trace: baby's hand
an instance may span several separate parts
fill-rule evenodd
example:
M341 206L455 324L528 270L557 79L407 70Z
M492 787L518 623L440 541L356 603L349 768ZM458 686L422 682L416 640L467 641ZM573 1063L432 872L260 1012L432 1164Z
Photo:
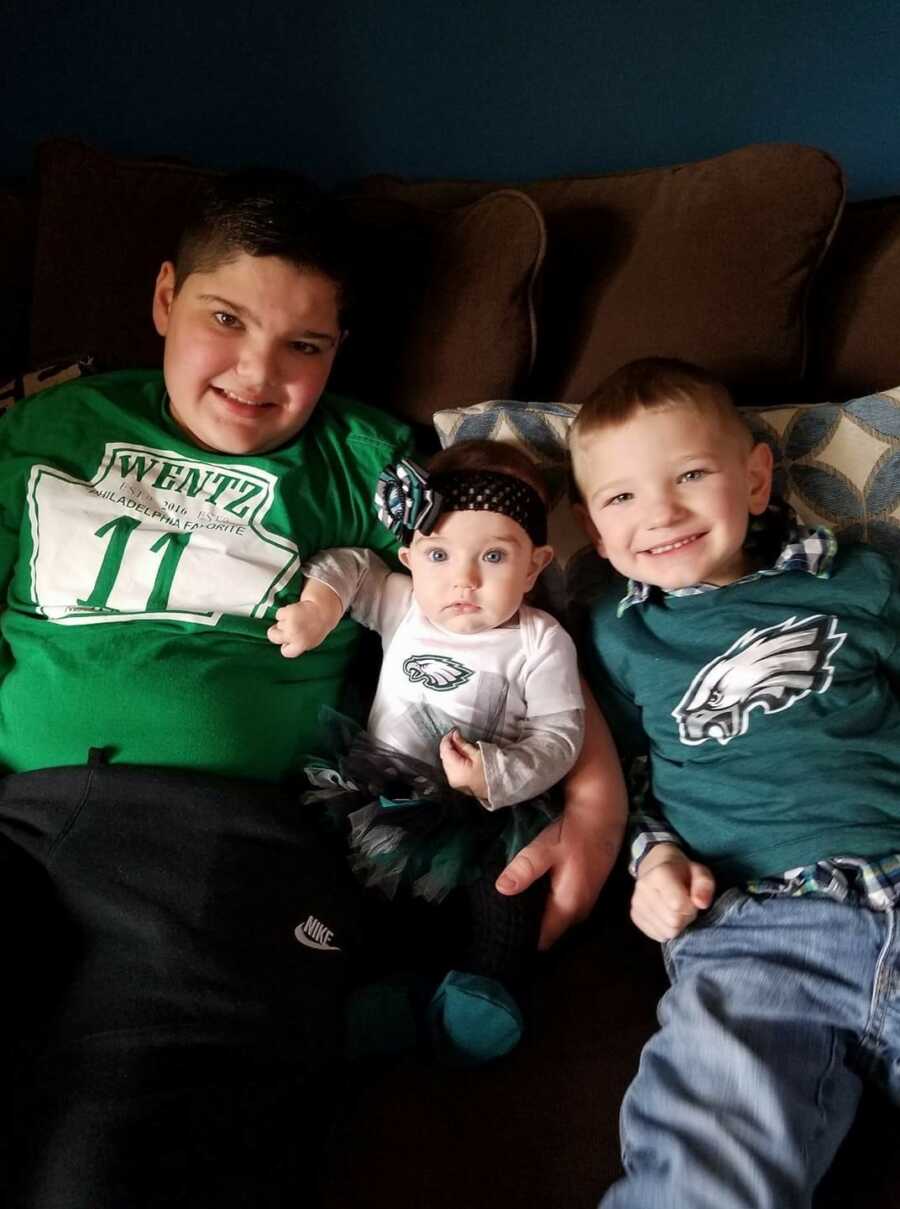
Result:
M711 871L704 865L691 861L681 849L671 844L659 844L647 854L640 866L631 904L631 917L636 926L650 938L659 941L674 939L697 917L699 911L709 907L714 897L715 883Z
M294 658L319 645L334 627L330 617L326 615L318 604L308 600L301 601L282 607L275 614L276 624L272 625L267 632L268 640L281 647L281 654L287 658Z
M440 745L439 752L442 764L449 783L452 787L469 793L480 799L488 799L488 791L485 778L483 758L477 746L466 741L458 730L453 730L444 736Z

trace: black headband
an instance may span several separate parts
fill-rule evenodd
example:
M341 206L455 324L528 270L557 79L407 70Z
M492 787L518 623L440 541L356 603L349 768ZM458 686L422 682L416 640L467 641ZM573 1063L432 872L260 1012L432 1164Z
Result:
M414 532L430 535L440 515L456 511L488 511L505 515L520 525L536 546L545 545L547 538L546 506L536 490L517 476L493 470L458 469L429 474L409 460L385 468L378 481L375 497L379 520L408 544Z

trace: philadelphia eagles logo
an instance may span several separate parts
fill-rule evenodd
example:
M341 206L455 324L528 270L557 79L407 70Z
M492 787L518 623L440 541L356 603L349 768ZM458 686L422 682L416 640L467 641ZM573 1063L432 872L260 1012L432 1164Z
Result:
M696 676L687 692L672 713L678 724L680 741L686 744L699 745L712 738L723 746L748 730L751 710L758 707L765 713L775 713L788 708L810 693L825 693L831 684L834 668L830 661L845 639L847 634L837 632L837 617L814 615L800 621L793 617L782 623L762 630L749 630L730 647L728 651L705 666Z
M406 659L403 664L403 671L412 683L422 682L427 688L439 691L447 691L452 690L466 683L474 675L473 671L449 657L434 655L418 655Z

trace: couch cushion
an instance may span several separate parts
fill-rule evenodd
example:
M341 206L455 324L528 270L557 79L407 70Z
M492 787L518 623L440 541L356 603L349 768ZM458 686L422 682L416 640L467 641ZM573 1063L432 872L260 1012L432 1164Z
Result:
M819 398L846 397L872 390L885 390L900 380L900 197L852 204L846 208L816 288L814 309L816 338L809 372Z
M123 159L103 154L72 140L53 140L39 146L36 167L39 193L30 358L32 365L67 357L73 349L90 349L103 369L150 367L161 364L162 343L153 327L150 308L153 284L162 261L172 256L190 206L209 174L182 164Z
M623 362L645 355L667 355L698 362L733 385L750 387L801 380L806 361L806 301L811 278L828 246L843 205L844 187L841 168L828 154L811 148L785 144L749 147L698 163L590 178L535 182L518 186L538 202L547 221L548 249L539 319L539 354L530 390L538 397L578 401ZM375 177L363 185L369 191L436 205L456 206L497 186L480 182L434 182L415 185Z
M516 389L530 370L534 354L533 284L542 261L545 236L541 214L530 198L503 190L454 213L434 212L390 199L354 198L350 203L365 249L361 310L353 333L339 356L333 384L338 389L428 423L435 409ZM68 139L43 143L38 154L39 209L31 345L31 363L51 361L79 348L90 348L103 369L161 365L162 344L153 327L150 310L152 287L161 262L172 257L191 205L210 173L183 164L112 157Z
M89 354L85 354L31 370L16 376L0 384L0 414L5 413L14 403L32 396L48 388L94 373L94 360Z
M500 190L453 211L431 209L387 198L348 198L351 214L362 231L363 265L361 298L353 329L334 369L334 387L427 424L441 408L467 404L523 386L534 361L536 335L533 290L544 256L545 232L541 214L534 202L518 191Z

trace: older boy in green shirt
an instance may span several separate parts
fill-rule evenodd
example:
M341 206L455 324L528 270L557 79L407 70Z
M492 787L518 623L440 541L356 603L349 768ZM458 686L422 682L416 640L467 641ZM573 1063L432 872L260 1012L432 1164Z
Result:
M350 271L347 232L334 206L302 182L281 176L222 178L156 281L152 317L165 342L164 371L104 375L53 390L15 408L0 428L0 571L7 587L0 655L0 860L6 920L19 919L7 957L6 1155L8 1203L33 1209L171 1205L282 1205L310 1189L318 1163L316 1142L327 1119L327 1074L338 1051L346 964L358 935L357 903L345 869L300 816L290 784L310 752L319 706L339 701L357 639L354 624L344 621L317 651L291 663L265 637L279 606L300 591L299 563L319 548L355 544L385 551L390 541L370 502L379 471L410 449L409 430L378 411L323 393L344 329ZM515 892L550 867L557 884L550 934L591 904L613 853L576 792L565 835L549 829L510 868L503 888Z

